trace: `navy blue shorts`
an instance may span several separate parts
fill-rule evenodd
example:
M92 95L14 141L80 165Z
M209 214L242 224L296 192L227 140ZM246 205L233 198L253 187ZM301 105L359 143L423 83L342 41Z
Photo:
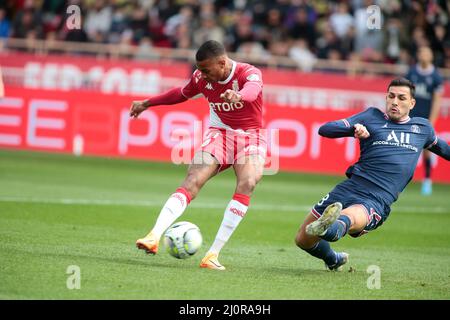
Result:
M344 209L353 206L361 206L365 211L367 215L367 225L361 232L354 234L349 234L353 237L357 237L365 234L370 231L375 229L382 225L387 218L390 212L390 206L383 201L383 196L376 192L378 188L370 183L369 181L362 178L355 178L353 177L340 183L329 193L318 202L313 208L311 212L316 218L320 217L327 206L333 203L338 202L342 203Z

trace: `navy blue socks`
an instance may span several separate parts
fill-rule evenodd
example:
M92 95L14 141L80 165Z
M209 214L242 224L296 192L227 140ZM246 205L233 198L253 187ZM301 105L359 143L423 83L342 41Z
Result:
M307 252L313 256L320 259L324 260L327 265L333 265L336 263L337 259L336 252L331 249L330 245L327 241L323 240L320 240L315 246L309 249L303 249Z
M349 217L345 215L340 215L338 219L329 227L324 235L320 236L323 239L330 242L334 242L338 240L344 236L348 231L351 225L351 221Z

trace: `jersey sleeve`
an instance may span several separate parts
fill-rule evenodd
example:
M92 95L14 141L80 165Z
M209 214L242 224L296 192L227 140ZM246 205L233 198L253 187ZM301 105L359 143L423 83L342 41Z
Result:
M263 85L262 72L257 68L253 66L249 66L242 74L240 77L242 82L244 86L247 84L254 84L258 86L262 89Z
M197 83L200 81L200 73L197 69L192 75L188 83L181 89L181 93L184 97L188 99L193 97L201 93L199 90Z
M432 127L430 123L428 123L427 128L428 126L429 133L427 137L427 139L425 143L424 149L428 149L432 147L437 143L438 139L435 133L435 131L433 127Z
M450 145L445 141L444 140L437 137L434 130L430 124L429 129L430 127L430 132L424 148L429 150L439 156L449 161L450 161Z
M263 87L262 74L260 70L253 66L249 66L242 74L240 78L241 85L243 86L239 93L241 96L243 101L250 102L256 100L258 96L261 92Z
M374 108L370 108L362 112L354 115L348 118L343 119L329 122L323 125L319 129L319 135L331 138L349 137L354 135L354 125L358 123L364 125L371 116L375 109Z
M364 124L373 117L373 113L379 110L376 109L371 107L364 111L356 114L345 119L340 120L343 121L345 125L349 127L353 127L356 124Z

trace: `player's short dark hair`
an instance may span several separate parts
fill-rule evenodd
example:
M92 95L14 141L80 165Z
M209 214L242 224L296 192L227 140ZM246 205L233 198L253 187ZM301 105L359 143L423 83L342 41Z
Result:
M223 55L226 51L225 52L225 47L220 42L213 40L209 40L202 44L198 50L196 54L196 61L200 62L205 60Z
M415 85L409 80L405 78L401 77L400 78L396 78L391 81L388 87L388 91L389 89L389 88L394 86L395 87L402 86L409 87L411 95L414 99L415 93Z

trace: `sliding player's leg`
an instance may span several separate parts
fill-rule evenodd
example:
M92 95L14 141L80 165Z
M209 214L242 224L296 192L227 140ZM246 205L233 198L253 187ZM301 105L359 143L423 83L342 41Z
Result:
M348 262L348 254L344 252L337 253L331 249L329 242L336 242L348 233L353 237L357 237L380 226L383 222L382 216L376 212L382 211L380 205L376 200L368 198L357 198L349 199L344 186L339 184L332 192L324 197L319 203L315 205L311 212L307 217L297 233L295 241L298 246L313 256L323 260L329 270L339 270L342 265ZM343 204L338 200L343 199Z
M423 195L427 195L427 196L432 194L432 181L431 177L432 169L432 153L428 150L423 150L423 164L425 173L424 175L424 179L422 183L421 192Z
M361 209L357 206L344 209L342 202L347 205L346 201L340 200L346 198L348 192L346 182L338 185L315 205L301 226L296 236L295 241L298 247L304 250L313 256L324 261L328 270L339 270L348 260L348 254L344 252L336 252L331 249L329 241L336 241L341 238L351 230L356 231L365 227L367 223L367 218L365 212L356 212ZM364 216L359 215L364 213Z

